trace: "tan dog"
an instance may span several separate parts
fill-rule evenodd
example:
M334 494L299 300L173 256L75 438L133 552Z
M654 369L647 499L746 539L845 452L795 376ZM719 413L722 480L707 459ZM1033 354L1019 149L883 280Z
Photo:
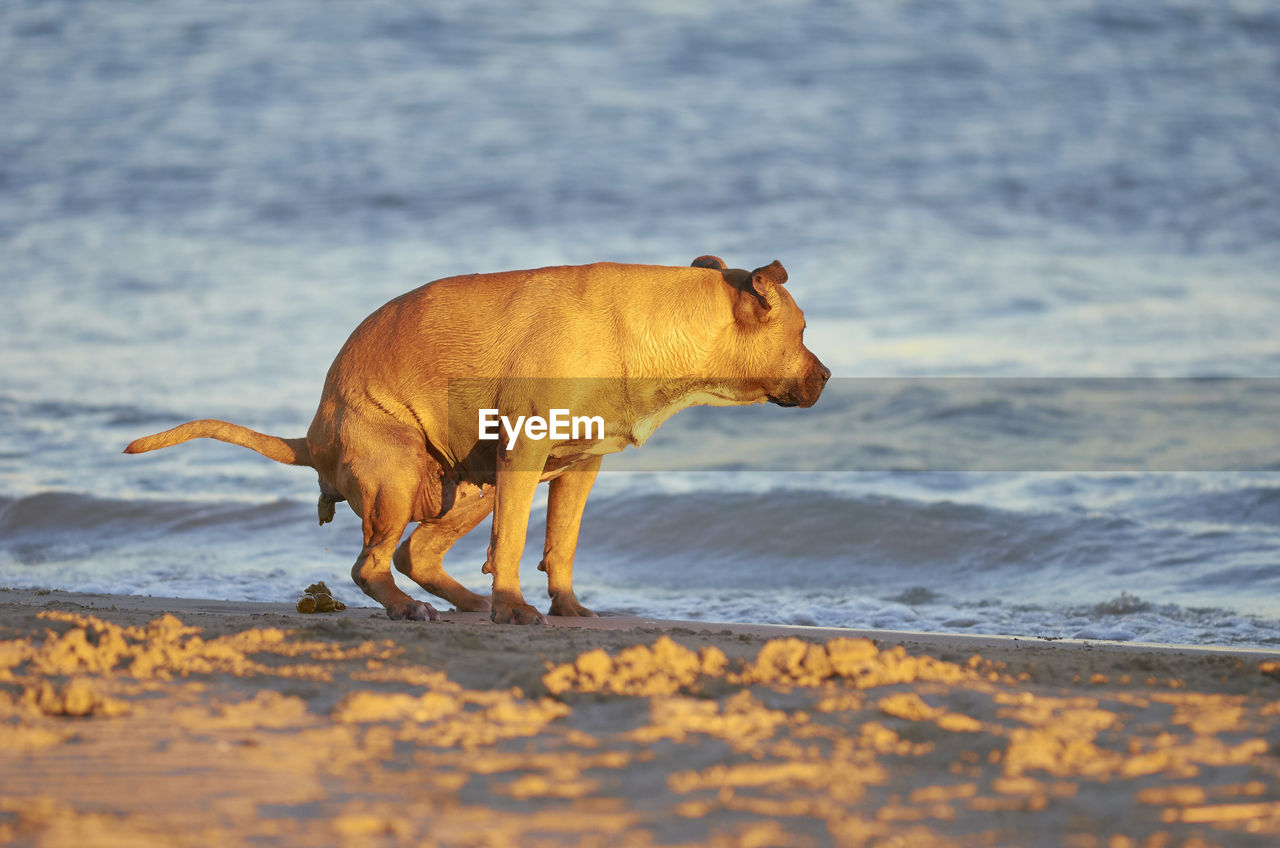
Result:
M281 463L313 467L319 474L321 524L333 517L335 502L346 500L363 521L364 546L351 572L356 583L395 619L438 619L435 609L408 596L395 585L391 564L422 587L465 611L490 608L494 622L545 623L543 616L523 599L518 572L535 487L550 479L545 549L539 569L547 572L552 615L591 616L572 592L572 566L583 508L604 454L642 443L673 413L695 404L740 405L770 401L785 406L812 406L831 373L803 344L804 316L783 286L788 276L778 261L751 272L727 269L721 259L707 256L687 268L604 264L453 277L436 281L396 298L373 313L353 332L329 369L317 413L305 438L283 439L219 420L196 420L131 443L125 452L137 454L204 436L247 447ZM441 561L447 549L492 512L494 517L485 571L493 576L491 600L472 593L444 572ZM511 440L510 421L553 417L557 409L585 419L578 433L548 432L542 439L531 422ZM497 441L480 438L483 409L509 418ZM421 524L397 550L404 529L413 521ZM603 434L586 426L586 418L602 418Z

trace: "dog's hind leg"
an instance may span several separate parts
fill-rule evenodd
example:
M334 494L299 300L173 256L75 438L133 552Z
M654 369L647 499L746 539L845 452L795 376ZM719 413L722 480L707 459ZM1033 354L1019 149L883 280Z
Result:
M594 617L595 613L579 603L572 587L572 572L581 520L586 501L599 470L602 457L596 456L564 472L549 483L549 490L544 554L538 568L548 575L548 593L552 600L549 613L556 616Z
M473 529L493 511L493 489L474 486L460 486L456 492L452 506L443 516L422 522L395 552L393 559L396 569L409 577L425 590L452 603L457 610L465 612L490 610L489 598L470 591L444 571L443 557L456 541Z
M415 600L396 586L391 570L393 552L410 520L411 514L409 498L387 490L382 490L366 501L363 519L364 546L352 570L352 578L364 592L384 606L391 619L438 620L440 615L431 605Z
M410 521L421 515L422 475L427 459L419 434L404 428L396 428L380 421L371 427L369 422L352 417L344 434L346 443L363 447L356 455L356 460L340 468L334 489L346 495L353 510L362 517L363 547L352 569L352 579L365 593L384 606L391 619L438 620L440 614L430 605L415 600L397 587L392 571L393 553Z

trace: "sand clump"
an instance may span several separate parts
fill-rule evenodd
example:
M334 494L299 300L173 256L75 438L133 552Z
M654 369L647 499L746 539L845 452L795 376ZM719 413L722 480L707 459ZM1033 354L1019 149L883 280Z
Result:
M333 710L332 719L341 724L397 723L400 727L394 738L443 748L456 747L473 748L493 745L500 740L535 735L551 722L570 713L570 707L551 699L529 700L517 689L502 691L482 691L464 690L454 684L445 691L430 691L418 696L359 691L346 696Z
M253 642L261 645L283 641L286 634L277 630L260 630L249 636L223 637L208 641L199 636L199 628L186 626L174 615L164 615L143 626L121 626L91 615L46 610L38 615L41 619L73 625L62 633L48 630L42 644L37 647L23 640L0 651L0 679L12 679L17 667L26 664L32 673L45 676L98 675L126 674L137 679L168 679L174 676L220 672L241 675L265 669L247 658Z
M330 675L323 662L366 657L387 659L400 650L387 641L338 646L331 642L293 639L290 631L275 627L251 628L205 640L200 628L189 626L173 615L165 614L144 625L122 626L91 615L56 611L42 611L38 618L72 626L60 633L50 629L37 647L30 639L0 642L0 681L15 679L18 669L25 666L28 672L43 676L70 676L84 674L106 676L124 675L137 680L168 680L173 678L220 673L235 676L265 675L326 680ZM269 665L254 658L262 654L296 661ZM301 657L318 663L297 662Z
M569 691L586 692L603 692L622 695L640 696L673 694L681 689L693 686L700 676L716 677L722 674L729 660L719 648L709 647L697 652L682 646L665 635L657 639L652 646L637 645L624 649L614 657L602 648L583 653L571 663L551 667L542 678L543 684L552 695L559 695Z
M858 689L921 681L955 682L977 678L974 669L926 657L910 656L901 646L882 652L868 639L835 638L825 643L812 643L794 637L768 640L754 658L733 671L725 654L714 646L695 652L662 635L651 648L638 644L611 657L603 648L584 653L573 662L550 666L542 682L554 696L568 691L601 692L639 696L669 694L694 687L701 677L722 678L734 685L762 684L783 687L812 687L837 678Z
M749 691L742 691L721 703L714 700L665 695L652 697L650 704L649 724L631 733L629 738L647 744L664 738L683 743L690 735L701 734L723 739L738 747L751 747L772 736L778 727L792 721L804 721L805 717L793 716L782 710L769 709L754 699Z
M40 686L27 689L25 694L43 714L54 716L69 716L80 717L93 715L104 716L117 716L129 713L132 709L127 702L106 695L92 681L82 678L75 678L61 686L56 686L48 681L41 681Z

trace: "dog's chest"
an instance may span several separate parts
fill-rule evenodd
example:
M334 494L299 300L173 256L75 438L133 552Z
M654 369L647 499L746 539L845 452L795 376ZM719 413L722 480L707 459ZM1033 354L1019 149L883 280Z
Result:
M737 402L706 390L698 390L653 409L630 423L606 421L606 434L604 438L586 442L563 443L552 448L550 456L557 470L549 471L550 476L555 476L568 466L591 457L619 452L629 446L642 446L664 422L683 409L697 405L734 406Z
M629 437L619 450L627 444L642 446L664 422L681 410L697 405L725 406L735 405L737 401L723 397L709 390L698 390L690 392L676 400L659 407L637 419L631 427Z

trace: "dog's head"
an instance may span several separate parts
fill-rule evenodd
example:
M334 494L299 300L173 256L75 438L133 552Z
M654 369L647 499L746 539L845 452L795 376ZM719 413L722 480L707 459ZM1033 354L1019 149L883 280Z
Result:
M732 289L733 338L725 351L731 361L724 363L732 375L750 384L769 401L785 407L810 407L816 403L831 373L803 343L803 334L806 324L803 313L784 286L789 276L779 261L750 272L727 268L721 259L713 256L703 256L693 261L692 266L718 270Z

